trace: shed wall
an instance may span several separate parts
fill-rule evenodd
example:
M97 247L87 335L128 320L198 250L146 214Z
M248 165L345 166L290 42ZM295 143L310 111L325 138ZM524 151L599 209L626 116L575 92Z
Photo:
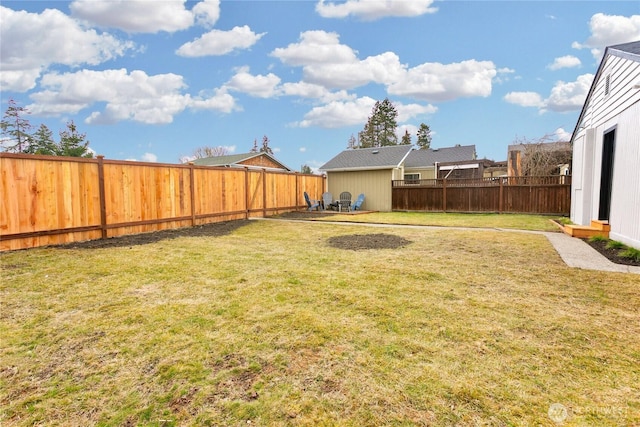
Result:
M341 192L347 191L351 193L354 201L360 193L365 193L365 201L362 207L363 210L391 211L391 183L394 171L401 176L400 169L387 169L385 170L365 171L331 172L327 172L327 183L328 191L331 192L334 199L338 199Z

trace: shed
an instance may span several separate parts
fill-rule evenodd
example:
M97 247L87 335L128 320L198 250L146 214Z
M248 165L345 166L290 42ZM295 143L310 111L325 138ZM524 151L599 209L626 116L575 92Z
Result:
M391 181L397 179L403 179L404 163L406 158L413 149L412 145L400 145L376 148L350 149L343 151L323 165L319 170L327 172L327 189L336 198L341 192L349 191L354 199L361 193L366 194L363 209L369 210L390 211L392 206Z
M571 138L573 144L571 219L573 223L588 227L594 219L608 225L610 238L640 249L640 41L607 47L587 96Z
M469 145L465 146L457 145L452 147L421 149L413 151L407 158L405 163L404 180L434 179L439 176L435 173L437 169L445 171L439 167L444 164L453 170L458 165L465 164L464 168L476 168L480 167L476 161L476 152L475 145Z

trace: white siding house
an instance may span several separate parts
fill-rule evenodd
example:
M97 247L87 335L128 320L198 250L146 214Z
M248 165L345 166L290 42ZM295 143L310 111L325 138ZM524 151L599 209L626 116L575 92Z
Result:
M640 41L607 47L572 135L573 149L571 219L574 224L589 225L592 220L608 221L610 228L610 238L640 249Z

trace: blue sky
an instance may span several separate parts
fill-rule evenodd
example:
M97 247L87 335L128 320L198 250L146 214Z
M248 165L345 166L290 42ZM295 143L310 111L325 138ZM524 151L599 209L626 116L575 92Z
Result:
M266 135L277 158L296 171L305 163L315 169L346 148L349 137L361 131L375 101L388 97L397 107L400 134L407 128L413 136L421 122L431 126L434 147L475 144L479 156L505 161L507 146L517 139L535 140L549 134L561 140L569 138L606 46L640 39L640 1L433 1L429 0L261 1L78 0L72 1L3 1L0 10L0 80L3 113L10 97L31 111L31 125L45 124L56 134L72 119L91 143L90 148L107 158L176 163L203 146L225 146L230 154L247 152Z

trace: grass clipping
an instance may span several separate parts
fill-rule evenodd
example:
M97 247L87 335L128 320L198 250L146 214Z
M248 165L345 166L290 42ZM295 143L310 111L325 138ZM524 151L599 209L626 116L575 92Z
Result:
M251 423L259 425L554 425L557 419L570 425L618 426L640 424L640 289L635 275L568 269L542 235L489 231L386 229L327 224L256 221L221 236L178 237L144 245L86 249L39 249L2 254L0 329L0 419L3 425L235 425ZM337 238L353 248L361 237L381 233L402 243L394 247L348 251L331 246Z

